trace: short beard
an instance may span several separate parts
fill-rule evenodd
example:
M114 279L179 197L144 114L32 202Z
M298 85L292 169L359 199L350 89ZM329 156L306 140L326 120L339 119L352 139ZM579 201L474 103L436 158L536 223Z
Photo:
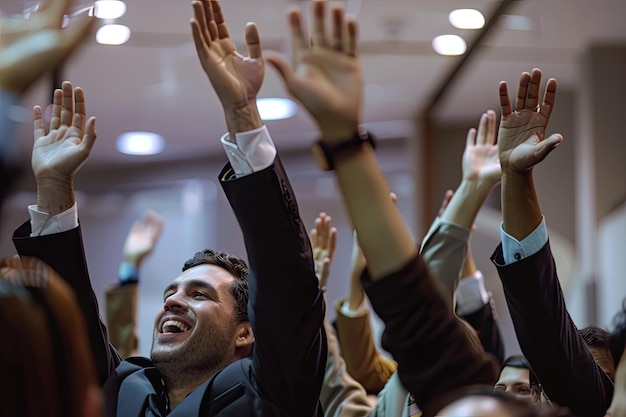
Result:
M233 341L236 326L233 321L218 329L213 325L206 329L206 334L194 334L192 339L188 339L183 345L168 351L154 350L154 340L151 354L151 358L155 366L162 376L168 388L178 388L193 385L199 385L215 373L222 369L234 360L233 354L234 350Z

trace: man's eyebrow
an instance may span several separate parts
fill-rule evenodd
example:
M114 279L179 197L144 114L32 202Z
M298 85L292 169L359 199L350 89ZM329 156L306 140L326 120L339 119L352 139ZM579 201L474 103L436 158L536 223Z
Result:
M186 287L202 288L208 290L212 296L217 297L218 293L215 287L209 283L205 281L196 279L192 279L185 282ZM166 287L164 291L164 295L170 291L177 288L180 284L177 282L172 282Z

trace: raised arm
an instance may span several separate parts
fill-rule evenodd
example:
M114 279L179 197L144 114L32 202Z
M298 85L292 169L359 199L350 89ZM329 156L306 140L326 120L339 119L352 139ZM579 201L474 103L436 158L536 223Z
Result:
M324 380L320 395L320 402L326 417L346 417L367 416L373 407L368 400L365 390L348 372L337 337L335 330L326 317L324 319L324 326L328 343L328 350ZM317 275L321 289L324 289L330 276L330 271L336 246L337 234L336 228L332 227L332 220L330 216L323 212L315 220L315 227L311 230L310 235Z
M63 62L86 37L93 20L90 16L84 15L70 23L66 28L62 27L63 15L73 4L73 0L43 0L36 11L27 19L0 17L0 174L0 202L1 202L16 174L19 164L19 147L13 135L13 121L7 117L10 106L16 103L32 84Z
M359 62L356 58L357 25L355 20L344 17L343 9L337 6L332 9L332 28L329 35L325 28L327 1L314 1L313 6L313 28L311 40L305 35L301 12L293 11L289 16L294 48L294 68L277 55L269 59L279 70L289 90L311 113L318 125L326 154L335 154L327 161L332 163L348 211L367 261L371 279L365 280L366 291L376 311L386 323L383 344L399 363L398 373L401 381L415 396L415 401L423 407L425 416L432 416L437 410L436 399L445 393L462 386L479 383L492 384L495 376L489 360L472 351L463 330L430 278L411 235L395 205L388 198L389 188L377 164L373 149L363 137L357 134L361 118L363 80ZM342 142L341 149L331 149Z
M469 235L479 211L492 189L500 180L500 166L498 156L498 148L496 144L496 116L494 111L490 110L481 116L477 130L473 128L468 131L465 148L462 159L462 180L453 195L446 194L439 217L435 220L422 244L421 253L430 270L433 277L441 286L447 299L451 306L454 293L457 287L460 273L466 257Z
M164 220L154 211L149 209L144 212L142 217L133 223L126 238L123 248L123 259L119 269L118 283L106 289L106 304L107 324L110 342L115 346L122 358L136 354L138 345L137 328L137 312L139 273L144 260L152 253L161 235Z
M287 415L314 415L318 407L327 354L323 323L325 308L323 296L318 286L309 237L299 214L297 204L288 179L258 113L256 98L264 77L264 66L258 30L253 23L246 24L245 35L248 57L239 54L230 36L219 2L202 0L193 3L194 17L191 23L192 33L201 64L222 104L229 132L221 139L230 162L220 174L220 182L242 229L250 268L249 282L250 294L248 310L256 341L254 346L252 376L263 398L282 410Z
M46 131L40 106L34 106L34 142L31 163L37 186L37 205L29 207L32 222L23 224L14 234L14 243L20 255L38 257L55 269L70 285L76 293L87 324L89 337L101 384L120 361L116 353L109 348L106 330L100 318L97 301L90 282L75 205L74 176L90 154L96 138L95 117L87 118L85 95L81 88L74 89L70 82L64 81L61 89L55 90L50 127Z
M491 257L498 269L520 347L531 365L550 400L571 410L574 415L603 416L611 400L614 385L595 361L577 330L568 313L558 279L555 265L547 239L547 234L533 180L533 168L564 140L558 133L546 138L546 129L556 97L556 79L547 80L543 101L539 102L539 91L542 73L538 68L521 76L514 109L510 101L506 83L502 82L499 89L502 115L498 139L500 157L502 168L502 244Z
M363 385L368 394L376 395L380 392L397 368L397 363L381 355L376 346L373 336L369 306L365 299L366 295L361 282L361 278L365 272L367 266L367 262L359 245L356 231L353 235L349 293L347 299L340 299L336 301L337 331L348 372ZM393 193L389 193L392 201L396 202L397 196Z

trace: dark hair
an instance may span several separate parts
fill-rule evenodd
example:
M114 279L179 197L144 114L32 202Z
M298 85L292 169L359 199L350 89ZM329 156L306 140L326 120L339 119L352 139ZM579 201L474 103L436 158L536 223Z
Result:
M613 329L609 338L608 345L616 367L617 367L619 363L626 346L626 300L624 298L621 311L616 314L613 319Z
M541 385L538 379L534 373L527 359L522 355L511 355L505 359L503 363L502 368L507 367L511 367L527 369L529 370L529 385L536 389L541 390Z
M542 404L538 404L532 405L527 402L501 390L493 390L486 387L476 387L465 391L453 401L458 401L465 398L478 396L489 397L498 401L498 403L504 407L511 417L572 417L568 409L560 407L553 407Z
M182 271L204 264L214 265L222 268L229 272L235 278L232 287L232 293L235 300L235 305L236 319L239 323L249 321L247 307L249 295L248 290L248 267L245 261L237 257L224 252L210 249L205 249L198 252L190 259L185 262Z
M579 334L583 339L588 347L604 348L605 350L607 347L608 340L610 337L610 333L606 330L594 325L593 325L578 330Z

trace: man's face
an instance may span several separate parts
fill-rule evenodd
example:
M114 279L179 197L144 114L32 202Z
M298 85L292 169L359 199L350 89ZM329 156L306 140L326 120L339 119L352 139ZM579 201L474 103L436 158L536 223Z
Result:
M231 291L234 278L229 272L215 265L201 265L186 270L173 281L165 290L163 308L156 317L151 356L156 365L179 364L181 370L191 367L196 370L214 370L214 368L224 366L234 360L237 323L235 319L235 301Z
M530 373L529 369L507 366L502 369L499 379L495 384L494 389L504 391L521 399L532 403L532 400L530 384Z

